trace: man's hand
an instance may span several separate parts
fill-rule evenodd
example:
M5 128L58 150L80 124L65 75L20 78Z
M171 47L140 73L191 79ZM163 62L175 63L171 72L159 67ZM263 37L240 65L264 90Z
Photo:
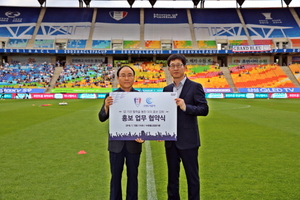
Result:
M186 105L184 99L178 98L176 98L175 101L177 106L179 106L181 110L186 111Z
M142 138L138 138L134 140L139 143L144 143L146 141L141 139Z
M105 105L104 110L105 108L105 113L108 114L109 108L109 106L113 104L113 100L112 96L108 96L105 100Z

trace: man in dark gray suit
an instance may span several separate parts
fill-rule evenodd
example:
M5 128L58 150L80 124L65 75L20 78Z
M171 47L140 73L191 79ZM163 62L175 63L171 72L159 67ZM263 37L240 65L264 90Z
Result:
M186 59L184 55L178 54L171 54L167 60L168 69L173 79L173 83L167 86L162 90L165 92L177 92L177 97L175 101L177 105L177 141L165 141L165 145L168 170L168 182L167 191L169 200L180 200L179 188L179 184L180 162L182 161L186 174L188 186L188 200L200 200L200 184L198 160L198 150L200 146L200 138L197 119L197 116L207 116L209 110L202 85L192 81L185 76L186 66Z
M142 147L141 145L144 141L138 138L134 141L123 141L109 140L108 145L109 154L110 160L111 180L110 185L110 200L122 200L122 191L121 182L123 167L125 161L127 168L127 187L126 200L138 200L138 169ZM116 92L139 92L132 87L135 79L135 72L130 66L124 66L119 68L117 72L117 78L121 87L114 91ZM109 108L113 103L113 98L107 94L102 107L98 115L100 121L102 122L106 121L109 117Z

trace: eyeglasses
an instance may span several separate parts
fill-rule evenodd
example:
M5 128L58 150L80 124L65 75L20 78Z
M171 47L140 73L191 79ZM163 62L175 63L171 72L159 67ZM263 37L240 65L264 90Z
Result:
M126 74L128 75L124 74L122 74L118 77L123 78L127 78L125 77L129 78L133 78L135 76L132 74Z
M173 64L169 65L169 68L173 69L177 68L178 69L182 68L184 66L181 62L181 64Z

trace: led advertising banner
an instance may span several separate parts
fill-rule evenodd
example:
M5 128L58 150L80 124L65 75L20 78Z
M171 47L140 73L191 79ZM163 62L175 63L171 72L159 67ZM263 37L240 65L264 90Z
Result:
M206 93L206 98L267 98L265 99L269 98L269 94L267 93Z
M84 94L78 94L78 98L81 99L97 99L97 94L93 93L86 93Z
M11 94L13 99L31 99L31 95L29 93L25 93L25 94L23 93L19 94L20 93L14 93L16 94Z
M31 93L44 93L45 91L45 89L29 88L0 88L0 92L1 94L4 90L4 93L28 93L26 92Z
M257 98L269 98L269 94L267 93L254 93L256 99Z
M271 93L270 95L269 93L269 98L287 98L287 93Z
M206 98L224 98L224 94L222 93L207 93L205 94Z
M254 93L225 93L224 96L224 98L254 98Z
M106 93L102 94L95 94L97 95L97 99L104 99L106 95Z
M238 88L239 92L246 93L250 93L248 92L253 93L291 93L295 92L299 93L300 92L300 88Z
M41 94L42 93L38 94L30 94L32 100L33 99L55 99L55 94L47 93L49 94L43 94L45 93Z
M78 94L63 94L63 99L78 99Z
M289 98L300 98L300 93L288 93L287 96Z
M0 97L0 99L12 99L12 94L8 94L2 93Z
M67 93L69 94L55 94L54 97L56 99L78 99L78 94L76 93L71 94L73 93L71 93Z
M207 93L231 93L234 91L230 88L204 88L204 91Z

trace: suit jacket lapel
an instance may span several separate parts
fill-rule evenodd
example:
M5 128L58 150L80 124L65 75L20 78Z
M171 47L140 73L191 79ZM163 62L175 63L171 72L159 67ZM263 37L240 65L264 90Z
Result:
M165 91L169 92L173 92L173 85L172 84L168 86L167 86Z
M184 98L188 91L189 90L191 81L187 78L184 84L180 95L179 98Z

